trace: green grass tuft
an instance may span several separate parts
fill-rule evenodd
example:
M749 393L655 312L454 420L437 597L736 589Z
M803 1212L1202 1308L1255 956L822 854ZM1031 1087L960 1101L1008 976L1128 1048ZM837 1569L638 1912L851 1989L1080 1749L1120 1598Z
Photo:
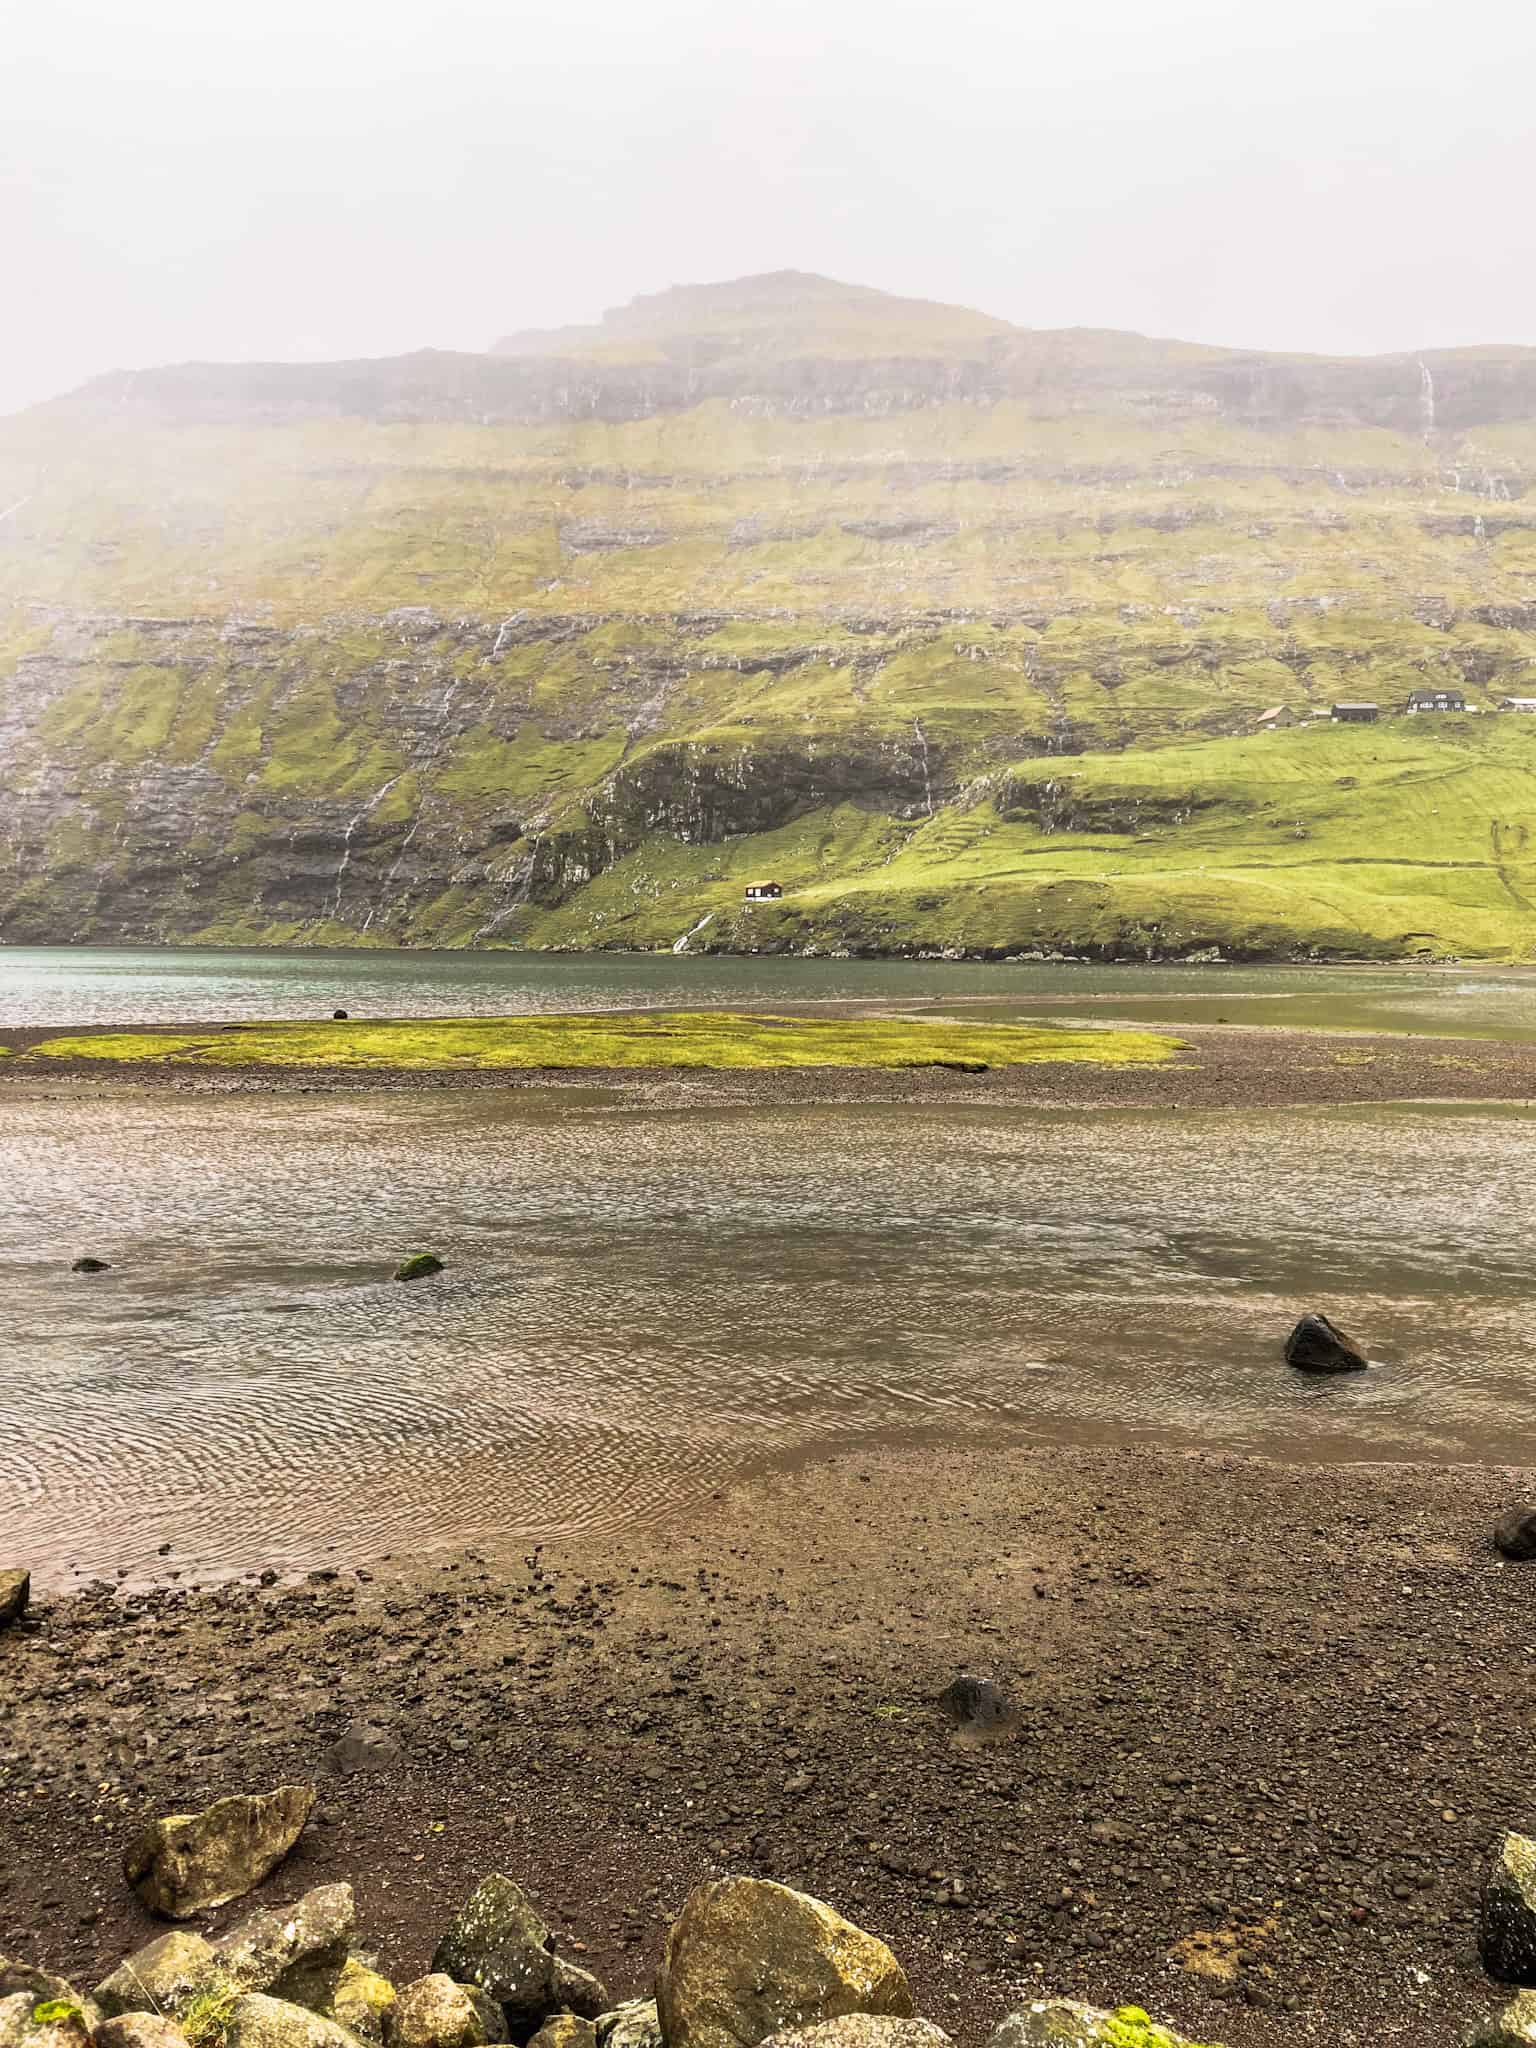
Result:
M913 1068L938 1065L965 1069L1061 1062L1112 1066L1162 1064L1183 1048L1178 1040L1153 1032L1056 1026L982 1025L897 1019L811 1019L716 1012L624 1013L453 1020L256 1024L226 1035L162 1032L73 1034L44 1040L19 1057L26 1061L60 1059L216 1068L339 1068L356 1070L461 1071L657 1068L760 1069L811 1067Z

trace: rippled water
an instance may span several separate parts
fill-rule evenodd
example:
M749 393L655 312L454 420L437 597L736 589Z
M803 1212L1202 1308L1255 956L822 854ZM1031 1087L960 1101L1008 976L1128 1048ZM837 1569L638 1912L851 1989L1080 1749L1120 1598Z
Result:
M1212 1021L1536 1039L1536 974L1518 969L1160 967L720 958L661 955L546 955L518 953L51 948L0 948L0 1028L326 1016L338 1005L361 1017L574 1010L648 1005L689 1006L857 1000L1002 998L1027 1010L1033 1003L1067 1004L1157 1022Z
M756 1460L896 1432L1189 1442L1327 1459L1420 1457L1536 1463L1536 1289L1528 1227L1536 1206L1536 1124L1525 1111L1421 1106L1236 1115L892 1107L657 1110L555 1091L540 1095L0 1098L0 1518L5 1550L50 1576L153 1565L163 1540L194 1570L309 1563L615 1522L691 1498ZM1380 1371L1315 1385L1286 1372L1277 1346L1295 1312L1315 1303L1366 1337ZM422 1245L450 1262L440 1279L401 1287L387 1277L400 1253ZM69 1260L86 1249L115 1262L98 1280L71 1276Z

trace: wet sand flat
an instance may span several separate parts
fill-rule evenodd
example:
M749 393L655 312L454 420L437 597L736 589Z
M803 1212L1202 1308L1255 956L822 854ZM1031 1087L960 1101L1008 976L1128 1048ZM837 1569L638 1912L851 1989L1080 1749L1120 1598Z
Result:
M647 1523L750 1471L869 1440L1210 1445L1325 1463L1374 1458L1536 1463L1536 1418L1528 1394L1536 1305L1526 1220L1536 1207L1532 1112L1518 1103L1328 1104L1280 1110L1050 1105L971 1098L787 1102L544 1088L214 1092L137 1086L0 1093L0 1264L9 1310L0 1403L22 1425L0 1434L0 1484L10 1542L47 1586L107 1572L153 1577L162 1539L203 1575L443 1554L508 1527L526 1541ZM1304 1308L1323 1307L1367 1345L1373 1371L1321 1384L1282 1366L1284 1333ZM446 1262L436 1278L402 1286L391 1277L402 1256L424 1248ZM83 1252L110 1265L89 1278L69 1270Z

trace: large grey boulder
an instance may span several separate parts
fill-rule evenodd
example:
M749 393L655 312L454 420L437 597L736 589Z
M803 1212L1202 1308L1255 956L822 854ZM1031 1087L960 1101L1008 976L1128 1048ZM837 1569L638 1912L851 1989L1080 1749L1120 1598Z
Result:
M1536 1987L1536 1840L1511 1832L1503 1836L1481 1897L1480 1948L1484 1968L1495 1981L1526 1987Z
M36 2016L39 2002L30 1991L20 1991L0 2000L0 2048L89 2048L89 2035L83 2017L72 2012L51 2020L39 2021Z
M21 1569L2 1569L0 1573L0 1627L19 1618L26 1608L30 1597L30 1573Z
M531 2031L554 2009L555 1964L549 1929L520 1888L507 1876L493 1873L474 1889L434 1953L431 1968L461 1984L475 1984L504 2008L508 2022L516 2033Z
M487 2044L507 2041L507 2029L500 2006L478 1986L460 1984L439 1971L418 1979L400 1991L392 2029L393 2048L485 2048Z
M126 1879L151 1910L171 1919L185 1918L238 1897L255 1887L279 1864L296 1843L316 1800L313 1785L292 1783L265 1794L228 1796L196 1815L174 1815L152 1823L126 1853L123 1866Z
M92 2033L92 2048L192 2048L187 2036L177 2022L154 2013L132 2011L101 2023Z
M324 2009L335 1992L355 1930L355 1904L351 1885L339 1883L315 1888L287 1908L261 1910L240 1923L216 1944L215 1952L224 1974L243 1991L265 1992L314 2009Z
M1520 1991L1492 2020L1474 2028L1467 2038L1466 2048L1536 2048L1536 1991Z
M652 1998L630 2000L600 2015L594 2023L598 2048L664 2048L656 2000Z
M368 2043L381 2044L391 2035L398 1998L394 1984L355 1956L349 1956L344 1963L329 2003L320 2008L324 2016L333 2019Z
M150 2012L178 2018L192 2000L203 1996L222 1982L216 1952L202 1937L183 1930L172 1930L129 1956L97 1987L94 1998L106 2018L132 2012Z
M609 2007L608 1989L593 1975L556 1953L552 1989L552 2008L593 2022Z
M550 2016L528 2042L528 2048L597 2048L597 2032L593 2021L569 2011L561 2011Z
M858 2012L911 2017L914 2004L905 1974L885 1944L843 1918L824 1902L770 1881L732 1876L696 1885L668 1934L657 1980L657 2005L666 2048L754 2048L773 2033Z
M336 2022L291 2003L258 1993L247 1993L237 1999L230 2010L223 2034L224 2048L358 2048L357 2038Z
M942 2029L923 2019L854 2013L808 2026L785 2029L769 2037L762 2048L951 2048L951 2039Z
M1494 1527L1494 1544L1504 1556L1514 1561L1530 1561L1536 1557L1536 1508L1527 1505L1510 1508L1500 1516Z
M1132 2042L1135 2048L1196 2048L1196 2044L1154 2022L1139 2007L1122 2007L1110 2012L1063 1998L1036 2001L1006 2016L990 2036L985 2048L1124 2048Z

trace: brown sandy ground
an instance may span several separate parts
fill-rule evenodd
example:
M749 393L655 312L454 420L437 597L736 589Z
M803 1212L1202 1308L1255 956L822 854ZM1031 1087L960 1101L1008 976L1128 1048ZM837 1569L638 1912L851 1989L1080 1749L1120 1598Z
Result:
M1122 1067L1049 1063L966 1074L940 1069L649 1070L601 1069L431 1073L343 1068L210 1070L186 1066L0 1059L0 1084L36 1092L129 1086L203 1093L298 1093L442 1088L546 1089L553 1083L668 1106L916 1101L1052 1107L1260 1108L1415 1099L1536 1101L1536 1044L1251 1028L1180 1025L1172 1032L1189 1048L1166 1065ZM0 1047L22 1051L57 1032L0 1031Z
M920 2008L973 2045L1008 2006L1039 1986L1111 2003L1135 1998L1196 2035L1242 2048L1448 2048L1494 1999L1475 1962L1475 1901L1486 1854L1502 1827L1536 1827L1536 1568L1502 1564L1487 1542L1491 1518L1531 1477L1476 1469L1298 1468L1233 1457L1142 1450L966 1452L906 1446L757 1477L668 1525L502 1557L466 1557L414 1578L395 1561L284 1586L183 1587L52 1600L0 1639L0 1946L89 1980L156 1930L123 1887L116 1861L138 1817L321 1769L324 1746L357 1716L392 1729L404 1760L380 1773L324 1781L320 1816L265 1897L347 1876L388 1969L419 1973L452 1906L490 1868L519 1876L616 1994L645 1989L665 1921L697 1877L727 1868L776 1876L823 1895L890 1940L913 1975ZM992 1673L1019 1702L1021 1723L1004 1743L963 1747L931 1703L958 1670Z

